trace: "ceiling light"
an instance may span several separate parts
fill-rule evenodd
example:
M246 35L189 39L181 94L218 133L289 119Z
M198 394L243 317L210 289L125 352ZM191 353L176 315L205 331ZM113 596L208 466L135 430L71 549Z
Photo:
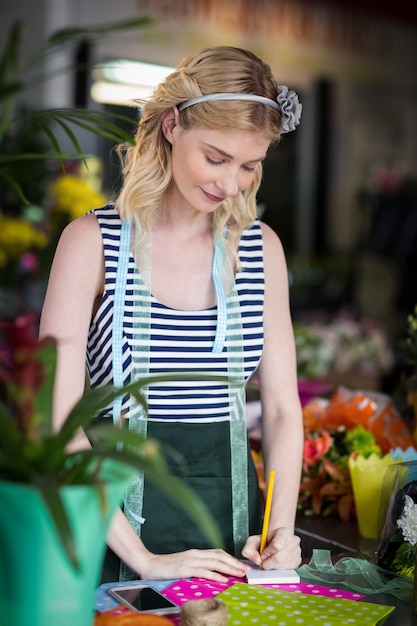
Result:
M97 64L93 70L93 84L91 90L91 96L95 101L103 103L120 104L136 106L135 99L145 99L150 97L157 85L165 79L167 75L175 71L174 67L145 63L123 59L116 59Z

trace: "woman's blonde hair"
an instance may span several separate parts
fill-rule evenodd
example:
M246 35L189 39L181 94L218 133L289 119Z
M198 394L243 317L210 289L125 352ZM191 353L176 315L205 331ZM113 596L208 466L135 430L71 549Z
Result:
M116 204L122 218L133 218L138 232L148 232L150 217L155 209L163 208L172 182L171 163L171 145L166 139L162 130L162 118L166 111L192 98L212 93L230 92L259 95L275 100L277 96L277 84L268 65L250 51L228 46L220 46L204 49L197 54L185 58L174 71L156 89L152 98L144 103L142 115L135 137L135 145L120 145L117 150L122 162L123 185ZM180 113L180 126L186 130L198 127L212 130L235 129L259 132L272 142L279 140L280 134L281 115L279 111L258 102L240 101L210 101L196 104L185 109ZM256 215L256 195L262 178L262 165L258 163L253 183L247 190L225 200L213 214L213 230L220 238L226 225L228 234L227 243L231 254L236 258L238 241L244 228L252 223Z

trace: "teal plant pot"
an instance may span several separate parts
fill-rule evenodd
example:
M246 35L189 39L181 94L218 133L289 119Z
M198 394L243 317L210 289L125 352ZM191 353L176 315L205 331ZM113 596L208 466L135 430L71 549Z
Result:
M122 500L124 492L133 476L133 469L117 463L106 463L103 470L105 502L104 508L98 488L92 485L64 486L61 492L73 531L80 567L78 571L74 568L62 546L48 511L38 490L31 485L0 481L0 626L92 626L94 619L94 604L105 548L106 537L114 512Z

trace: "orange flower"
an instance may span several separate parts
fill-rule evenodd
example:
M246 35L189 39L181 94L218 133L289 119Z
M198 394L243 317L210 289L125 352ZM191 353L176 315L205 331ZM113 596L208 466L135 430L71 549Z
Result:
M324 496L321 489L326 485L328 478L323 466L322 466L316 474L312 476L306 475L301 482L300 487L300 494L299 501L301 504L311 502L311 506L312 510L315 515L320 515L324 501Z
M306 436L304 442L303 461L308 466L314 465L316 463L329 451L333 443L333 439L327 431L323 430L318 436Z
M342 521L348 521L354 509L354 501L350 477L349 470L338 465L325 458L317 471L312 475L306 474L300 484L300 490L299 503L303 506L310 504L312 512L316 515L331 515L336 511Z
M320 495L324 497L328 497L335 500L338 514L342 521L349 521L354 501L351 481L349 469L333 463L325 458L323 467L332 481L323 486L320 491Z

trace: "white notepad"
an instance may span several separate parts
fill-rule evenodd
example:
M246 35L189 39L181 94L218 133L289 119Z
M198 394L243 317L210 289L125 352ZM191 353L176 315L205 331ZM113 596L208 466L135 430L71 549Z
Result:
M258 568L252 568L246 575L247 582L250 584L281 584L300 583L300 578L295 569L284 569L280 570L276 569L266 570Z

